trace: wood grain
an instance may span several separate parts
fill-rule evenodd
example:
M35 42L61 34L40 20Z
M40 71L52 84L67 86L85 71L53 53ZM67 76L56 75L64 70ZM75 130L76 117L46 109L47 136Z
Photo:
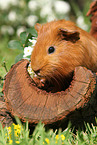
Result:
M62 91L54 93L49 92L49 93L36 87L33 82L27 71L27 67L30 61L26 60L21 60L11 68L6 77L5 83L4 86L4 97L6 101L7 108L9 111L13 116L17 116L24 121L28 120L31 123L37 123L41 120L43 123L48 124L62 120L68 116L69 114L77 109L82 108L87 105L91 98L91 97L94 93L96 82L96 77L91 71L86 69L86 68L81 67L77 67L74 72L74 76L70 86L64 91Z

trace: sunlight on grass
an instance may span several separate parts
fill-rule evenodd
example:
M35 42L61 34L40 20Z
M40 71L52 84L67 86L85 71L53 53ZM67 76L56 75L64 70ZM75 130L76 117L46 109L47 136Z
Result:
M83 145L96 145L97 143L97 127L92 124L91 123L91 128L89 124L86 124L86 130L84 131L77 130L75 134L74 134L71 128L70 129L70 125L63 131L61 131L61 129L53 131L54 130L50 129L47 132L45 129L44 124L41 123L41 122L36 126L34 132L33 130L33 134L30 135L30 131L28 126L28 122L26 122L25 125L19 124L14 124L14 123L10 126L8 127L4 127L4 129L0 123L0 145L2 144L7 145L17 145L15 144L24 145Z

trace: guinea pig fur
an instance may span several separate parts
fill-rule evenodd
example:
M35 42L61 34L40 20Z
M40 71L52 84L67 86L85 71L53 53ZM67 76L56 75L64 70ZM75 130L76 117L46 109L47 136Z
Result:
M76 26L73 22L64 20L60 20L56 21L56 20L42 25L40 24L36 24L35 26L35 30L36 28L38 34L37 41L35 45L34 49L31 56L31 67L40 78L45 78L45 80L55 79L56 81L68 76L74 71L75 67L80 66L86 67L94 72L96 72L97 70L97 43L95 39L87 32Z

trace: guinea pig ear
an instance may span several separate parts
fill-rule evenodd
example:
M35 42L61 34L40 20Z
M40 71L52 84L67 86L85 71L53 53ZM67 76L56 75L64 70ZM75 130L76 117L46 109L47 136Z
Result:
M37 23L36 22L35 27L35 28L38 33L39 29L43 26L41 24Z
M79 32L75 30L73 31L74 30L69 30L60 28L59 31L60 31L61 37L63 40L70 41L74 43L80 39L80 35L79 37L80 33Z

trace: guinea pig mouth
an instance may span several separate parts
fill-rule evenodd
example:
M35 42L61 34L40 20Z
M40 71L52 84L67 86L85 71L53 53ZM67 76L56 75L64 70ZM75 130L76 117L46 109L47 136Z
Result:
M47 91L45 92L50 92L54 93L62 91L65 91L70 85L73 79L74 73L75 72L71 72L68 76L58 77L53 77L48 79L41 77L37 76L33 78L34 81L36 86L41 89Z

